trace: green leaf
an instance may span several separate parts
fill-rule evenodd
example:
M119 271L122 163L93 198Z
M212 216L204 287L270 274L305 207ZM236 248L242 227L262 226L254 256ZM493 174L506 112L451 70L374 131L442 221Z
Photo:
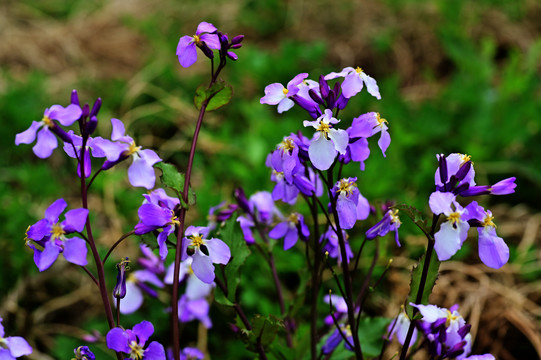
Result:
M216 293L216 301L224 305L230 306L234 305L236 292L241 279L241 274L240 269L251 252L247 245L243 235L235 219L232 216L226 223L223 229L217 236L229 246L232 255L230 261L225 267L225 280L227 280L227 294L224 294L220 288L217 288ZM221 276L218 271L218 276Z
M383 336L386 334L387 327L391 320L383 317L365 317L360 319L359 328L358 333L362 349L362 352L365 358L371 358L379 356L384 340Z
M174 190L181 202L182 207L187 208L196 204L196 197L191 187L189 187L188 194L188 204L182 199L182 195L184 190L185 178L184 174L178 171L176 167L172 164L161 162L154 166L162 171L162 175L160 177L162 184L171 189Z
M400 204L393 207L405 212L412 220L425 234L429 234L430 230L423 215L419 210L412 206L410 206L406 204Z
M269 315L268 317L264 317L260 315L255 315L251 320L252 327L253 327L251 331L247 332L247 336L248 348L253 351L257 351L257 345L260 344L265 348L268 348L273 342L279 330L283 329L284 325L282 321L273 315Z
M207 88L203 85L200 85L196 90L196 94L194 100L195 107L199 110L201 109L203 103L208 99L208 103L206 109L207 111L211 111L219 108L229 103L232 96L232 87L228 84L223 81L218 81L209 88Z
M413 268L411 276L410 287L410 292L408 298L408 305L406 307L406 312L410 320L413 316L413 307L409 305L410 302L417 304L417 296L419 288L426 256L424 253L421 257L417 266ZM435 253L432 253L430 261L425 285L420 304L424 305L428 304L428 300L437 279L440 261L438 261Z

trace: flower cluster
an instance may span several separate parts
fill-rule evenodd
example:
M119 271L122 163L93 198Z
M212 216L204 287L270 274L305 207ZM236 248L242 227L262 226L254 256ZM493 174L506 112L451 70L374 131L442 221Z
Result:
M435 241L434 247L440 261L449 259L460 249L467 237L468 229L473 226L478 228L479 240L479 256L484 264L493 268L500 268L509 260L509 249L503 240L497 236L491 210L486 210L475 201L464 207L457 201L457 196L467 197L485 194L502 195L513 193L516 186L514 177L503 180L491 186L476 186L474 179L475 174L472 161L469 156L456 153L446 156L438 154L439 166L435 175L436 191L431 194L429 201L430 208L434 214L444 217L439 229L434 235Z

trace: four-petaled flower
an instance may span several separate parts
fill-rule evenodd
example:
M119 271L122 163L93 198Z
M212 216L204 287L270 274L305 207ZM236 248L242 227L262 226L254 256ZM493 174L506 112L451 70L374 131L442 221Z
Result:
M144 349L145 344L148 339L154 332L154 326L148 321L143 321L140 323L135 325L132 330L128 329L124 330L118 327L111 329L106 336L107 347L113 350L127 354L128 354L130 359L139 360L166 360L165 351L162 345L155 341L151 342L148 347Z
M50 156L58 144L55 134L59 135L64 141L71 142L70 137L63 129L58 126L57 121L64 126L70 126L81 117L82 111L80 107L71 103L65 108L60 105L54 105L44 111L44 115L41 121L33 121L30 127L23 132L16 135L15 142L16 145L22 144L31 144L35 139L37 133L37 141L33 148L35 155L41 158L46 158Z
M65 220L59 223L59 216L65 209L68 206L64 199L59 199L52 203L45 212L45 218L30 226L26 234L26 244L34 250L34 260L39 270L44 271L52 265L61 252L66 260L74 264L83 266L87 264L87 250L85 240L77 237L67 238L66 235L76 232L80 232L84 229L88 214L88 210L83 208L69 210L65 215Z
M219 37L216 33L217 29L212 23L202 22L198 26L195 34L191 36L186 35L181 37L177 46L176 52L180 64L184 67L188 67L195 63L197 59L197 50L196 46L206 46L211 49L220 49L221 46Z
M213 263L222 264L227 264L231 256L230 248L221 240L216 238L206 239L209 231L208 227L201 227L189 226L185 232L185 236L182 240L182 260L186 260L190 256L193 258L192 269L195 275L202 281L209 284L213 282L215 278Z
M301 73L296 76L290 81L288 83L286 87L279 83L274 83L266 86L265 90L265 96L260 99L260 104L278 105L278 113L281 113L290 109L294 106L294 101L290 99L290 98L298 93L300 89L299 86L308 75L307 73Z
M351 67L346 67L340 73L333 72L325 76L325 80L335 79L336 78L341 77L345 78L341 86L342 94L347 98L351 98L362 90L364 84L366 84L367 90L371 95L375 97L379 100L381 97L376 81L371 77L366 74L360 67L355 68Z
M317 131L309 147L308 152L310 160L315 167L320 170L328 170L336 157L337 153L345 154L349 138L347 132L341 129L334 129L331 124L336 124L341 121L332 116L332 112L330 109L326 109L323 115L313 121L304 120L304 127L313 126Z

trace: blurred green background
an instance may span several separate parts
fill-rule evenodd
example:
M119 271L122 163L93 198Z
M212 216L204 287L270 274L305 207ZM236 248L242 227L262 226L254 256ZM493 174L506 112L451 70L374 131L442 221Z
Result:
M70 291L69 285L53 278L29 276L38 274L23 240L26 228L42 217L44 209L58 197L66 198L71 207L79 207L78 186L73 177L74 163L58 149L47 162L34 157L30 145L14 146L14 135L26 129L33 120L40 120L44 109L53 104L68 105L71 89L78 89L81 101L91 103L98 97L103 98L98 134L110 136L110 117L122 119L127 125L127 132L146 148L156 149L164 160L185 166L197 113L192 102L195 87L208 81L208 63L202 59L189 69L181 68L174 53L180 35L192 35L200 21L208 21L230 35L245 34L238 62L230 62L222 76L235 88L231 104L207 115L200 138L192 183L197 193L198 207L190 212L190 221L204 222L209 207L231 197L234 187L243 186L247 194L272 188L264 158L285 135L301 130L306 115L297 108L279 116L274 107L259 104L265 86L276 81L285 84L299 72L308 72L311 78L350 66L359 66L378 81L383 100L377 101L365 92L353 99L340 117L344 123L367 111L378 111L388 120L392 142L385 159L371 140L372 154L363 173L351 165L350 176L359 176L359 189L371 201L395 200L425 209L432 187L437 153L461 152L473 155L479 184L493 183L505 177L517 176L517 193L490 201L491 206L502 200L510 206L520 204L529 218L541 209L541 3L535 0L423 1L238 0L230 1L69 1L7 0L0 3L0 142L0 213L1 293L6 295L0 308L0 314L15 319L13 329L29 334L36 321L34 307L49 299L42 284L56 288L59 295ZM99 240L109 245L135 224L142 191L128 187L125 169L114 169L98 179L90 200ZM41 340L42 349L54 358L69 357L69 352L51 344L71 341L55 334L70 332L62 327ZM528 261L538 265L525 276L530 283L540 275L537 246L541 240L534 233L534 241L526 247ZM248 304L258 298L257 290L244 299ZM30 300L28 290L39 287L40 291ZM133 246L123 248L126 253L134 252ZM88 281L74 277L73 283ZM405 236L414 229L406 226Z

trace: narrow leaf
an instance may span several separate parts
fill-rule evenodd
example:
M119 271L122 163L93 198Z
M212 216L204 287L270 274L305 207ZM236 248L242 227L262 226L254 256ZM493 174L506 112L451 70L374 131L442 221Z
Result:
M413 317L413 307L409 306L409 302L416 303L421 279L426 256L422 255L417 266L412 269L410 285L410 292L408 298L406 309L407 314L410 319ZM436 254L432 254L429 265L427 277L420 304L427 305L429 298L438 276L439 265L440 263L437 259Z

